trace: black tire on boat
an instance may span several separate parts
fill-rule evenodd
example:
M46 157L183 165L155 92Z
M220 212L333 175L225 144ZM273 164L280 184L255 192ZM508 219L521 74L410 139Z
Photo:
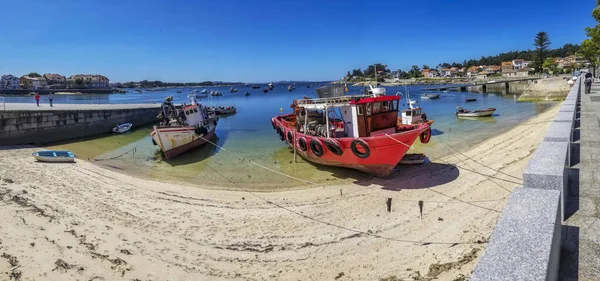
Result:
M290 144L294 143L293 142L293 136L291 130L287 132L287 142Z
M273 129L276 129L276 126L274 120L273 119L271 120Z
M307 146L306 139L303 137L301 137L298 141L298 145L300 149L300 150L305 151L307 150Z
M283 130L282 127L278 127L277 130L278 135L279 133L280 139L281 141L285 141L285 135Z
M156 141L155 141L153 137L152 140L153 145L157 145Z
M421 144L422 143L428 143L430 141L431 135L431 128L428 128L428 129L421 133L419 137L420 137Z
M343 154L343 150L340 147L337 141L330 139L326 139L324 142L326 148L334 154L338 156L340 156Z
M323 147L321 143L318 139L314 138L315 139L311 139L309 143L310 148L313 153L314 154L319 157L323 156L324 152Z
M351 142L351 149L354 155L358 157L358 158L365 159L369 157L370 155L370 150L367 144L363 141L359 139L356 139ZM359 152L357 149L357 144L361 146L363 148L364 152L364 153Z

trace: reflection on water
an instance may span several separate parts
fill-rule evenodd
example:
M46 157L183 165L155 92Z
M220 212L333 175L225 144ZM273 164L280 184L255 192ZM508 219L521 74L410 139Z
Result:
M149 134L151 126L133 128L130 134L118 135L109 134L52 146L74 151L79 158L97 158L96 164L138 176L164 181L195 185L235 188L239 186L262 190L271 190L307 186L306 182L294 178L304 179L320 184L369 183L372 177L352 170L314 165L299 157L293 162L293 153L286 143L279 140L270 123L270 118L280 113L280 107L286 113L292 110L288 107L293 100L306 96L315 97L314 88L297 87L297 91L287 92L287 86L280 85L266 94L259 89L243 88L237 93L228 93L228 87L208 87L207 90L217 90L223 92L223 96L206 98L199 101L206 105L235 105L239 111L236 115L220 118L214 142L225 149L208 144L169 161L164 161L157 152L158 147L153 145ZM460 150L465 150L484 140L508 129L551 107L555 103L517 103L512 96L494 92L484 94L460 92L441 93L441 98L437 100L420 100L420 86L407 87L412 96L434 122L432 128L433 136L428 144L416 142L410 152L425 152L434 163L436 158L449 154L450 150L445 144ZM118 95L103 95L104 99L89 99L92 103L100 102L121 103L161 102L165 96L172 95L177 103L187 102L186 98L187 92L179 93L173 91ZM496 107L496 114L492 117L470 119L456 118L455 112L457 104L468 110ZM387 87L388 94L405 91L404 87ZM477 97L477 102L464 103L466 96ZM363 87L351 87L351 93L358 93ZM252 96L244 96L245 91L251 92ZM267 169L283 173L289 177L274 172Z

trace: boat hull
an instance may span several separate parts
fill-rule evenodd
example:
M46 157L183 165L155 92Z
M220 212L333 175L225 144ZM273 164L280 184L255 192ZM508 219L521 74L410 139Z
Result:
M159 127L155 126L151 132L152 140L159 146L165 157L168 160L172 159L181 154L205 144L213 137L216 126L210 123L207 127L207 133L199 135L195 133L195 128L189 126L167 127Z
M460 117L488 117L492 115L495 111L482 111L478 112L473 112L457 113L457 116Z
M278 116L272 119L275 128L283 128L284 140L292 149L295 145L298 155L310 162L323 165L348 168L358 170L378 177L385 178L390 175L417 138L430 127L427 123L412 125L415 129L404 132L385 134L357 139L367 145L369 152L367 157L359 157L352 148L352 144L356 139L352 138L342 138L328 139L334 141L339 147L342 152L341 155L337 155L325 145L327 138L297 133L295 139L293 128L286 122L281 120L282 116ZM323 148L323 154L320 156L314 153L310 145L311 140L317 140ZM301 138L306 143L305 150L300 143ZM288 132L292 134L292 140L288 139ZM359 154L365 151L360 147ZM356 148L361 146L357 145Z
M75 156L72 152L68 151L39 151L41 152L36 152L31 155L36 159L36 160L41 162L58 163L70 163L75 162Z

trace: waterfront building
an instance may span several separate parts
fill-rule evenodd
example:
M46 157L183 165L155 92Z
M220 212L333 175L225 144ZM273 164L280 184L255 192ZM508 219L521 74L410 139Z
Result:
M66 88L66 77L59 74L52 74L48 73L43 75L47 82L48 87L51 88Z
M42 89L46 87L47 83L46 79L43 77L31 77L26 75L19 77L21 88L26 89Z
M66 79L68 88L95 88L93 89L109 88L109 79L103 75L91 74L78 74L72 75Z
M12 90L21 88L20 87L20 83L19 78L13 75L9 74L7 75L2 75L0 79L0 89L8 89Z

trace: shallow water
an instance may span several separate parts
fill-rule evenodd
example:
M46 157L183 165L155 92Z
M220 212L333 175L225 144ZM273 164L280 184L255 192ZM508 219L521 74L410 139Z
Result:
M127 173L158 180L188 184L212 185L216 187L249 188L256 190L267 190L293 188L315 184L337 184L367 180L372 177L353 170L313 165L298 157L294 164L292 150L278 138L271 125L270 118L282 112L291 112L289 103L304 96L317 97L313 87L309 88L299 84L296 91L288 92L286 86L280 85L265 95L261 89L238 87L238 93L229 93L229 87L207 87L207 89L223 91L224 95L220 97L210 97L200 101L207 105L234 105L239 109L236 115L220 118L215 137L212 141L220 147L209 144L178 157L170 162L162 160L157 147L153 145L149 133L151 126L139 127L123 135L107 135L55 145L62 149L70 149L83 159L98 159L95 163ZM421 144L417 141L411 152L425 152L431 160L467 149L488 138L503 132L551 107L554 103L516 103L516 95L493 93L488 94L457 92L442 93L441 100L420 100L420 89L424 87L413 86L408 88L430 119L434 119L432 140L427 144ZM175 89L164 92L145 92L141 94L129 94L97 96L60 96L55 99L55 103L138 103L161 102L166 95L173 95L175 103L187 102L186 97L189 89L177 94ZM492 107L497 109L493 117L485 118L457 119L454 114L457 104L468 110ZM405 92L404 87L387 87L388 95L400 91ZM11 97L8 102L23 102L23 97ZM476 102L464 103L466 96L478 98ZM359 93L363 87L351 87L350 93ZM252 96L243 96L247 90Z

